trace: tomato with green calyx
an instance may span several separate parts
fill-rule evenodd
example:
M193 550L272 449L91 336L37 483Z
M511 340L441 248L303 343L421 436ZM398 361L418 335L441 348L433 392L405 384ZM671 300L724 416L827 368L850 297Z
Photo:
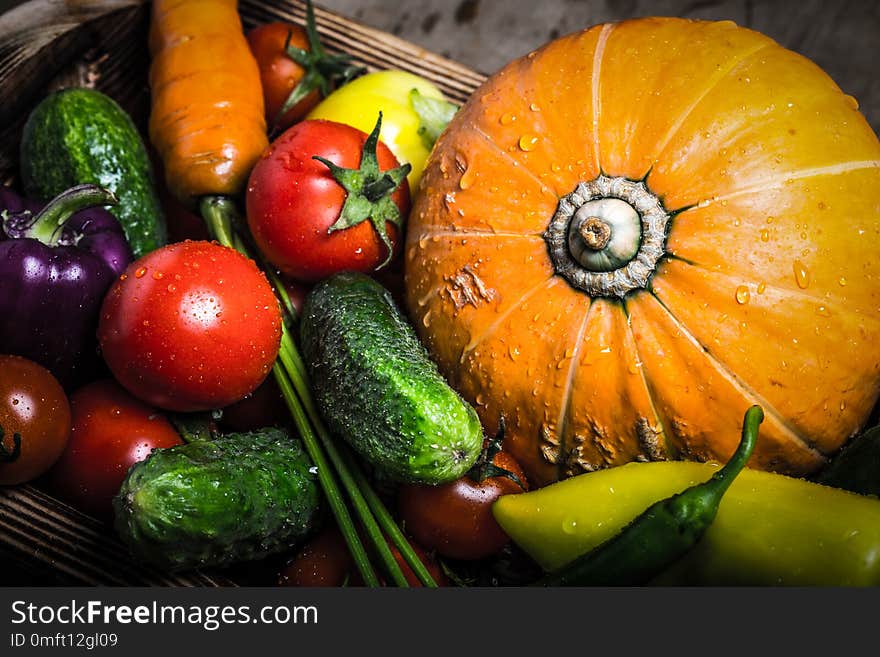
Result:
M247 35L248 43L260 70L267 124L272 132L285 129L297 122L336 87L365 72L365 68L351 65L347 55L331 55L324 50L317 32L312 4L308 0L305 27L279 22L261 25L251 30Z
M168 419L155 409L135 398L110 378L91 383L75 391L70 397L72 420L70 438L61 456L48 473L47 482L53 492L76 508L97 518L107 520L112 518L112 499L117 493L130 467L146 458L154 448L172 447L183 442Z
M371 129L379 112L383 113L383 126L380 136L400 162L408 163L413 167L408 176L411 190L415 193L427 158L436 139L457 109L455 105L445 100L439 88L424 78L404 71L389 70L370 73L354 80L336 90L315 107L305 118L310 119L323 119L345 123L366 132Z
M501 551L510 540L492 515L492 505L500 496L520 493L527 490L527 482L521 466L507 453L500 450L503 433L503 424L498 436L488 441L479 459L467 474L451 482L435 486L417 485L403 485L398 492L398 508L406 531L427 548L451 559L474 560L491 556Z
M252 171L247 190L247 219L253 238L264 257L284 274L302 281L317 281L342 271L371 272L386 265L399 250L402 225L411 205L406 177L410 165L400 165L391 152L378 138L382 120L381 114L369 136L348 125L330 121L302 121L276 139Z
M255 263L234 250L211 242L186 241L169 245L150 253L133 263L111 288L104 300L99 320L98 337L104 358L116 379L135 396L158 408L183 412L211 410L229 405L249 394L267 377L279 351L281 334L281 312L272 288Z
M0 355L0 485L14 485L30 481L43 474L60 456L69 438L71 418L68 400L59 382L47 369L30 360L15 355Z

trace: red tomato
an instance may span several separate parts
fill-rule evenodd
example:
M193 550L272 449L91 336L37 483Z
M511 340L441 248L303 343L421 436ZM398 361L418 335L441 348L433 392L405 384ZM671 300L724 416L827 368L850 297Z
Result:
M71 415L68 400L59 382L47 369L28 359L11 355L0 355L0 444L0 485L14 485L29 481L44 473L62 453L70 435Z
M439 554L453 559L470 560L479 559L496 554L509 542L509 538L500 527L491 512L492 505L500 496L523 492L523 488L512 479L503 475L487 477L478 481L466 475L456 480L439 486L405 485L399 488L398 507L406 531L427 548L436 550ZM515 474L525 485L526 479L521 467L507 452L498 452L493 459L493 465Z
M363 581L355 565L341 532L335 525L324 530L306 544L298 554L282 568L279 578L279 586L291 586L337 587L342 585L363 586ZM422 547L410 542L414 551L424 564L438 585L448 585L448 580L437 562ZM410 586L417 587L422 586L421 582L403 558L397 548L389 544L391 551ZM373 559L374 566L378 563L378 559Z
M318 281L340 271L372 272L387 260L389 253L378 232L369 219L341 230L329 231L339 218L348 193L332 175L327 165L312 158L318 155L345 169L358 169L367 135L355 128L330 121L308 120L297 124L279 137L256 164L250 176L246 199L248 223L255 241L266 258L287 276L306 281ZM405 179L390 195L397 208L401 218L405 218L410 206L409 185ZM398 161L382 142L377 143L378 168L383 172L398 167ZM392 247L392 255L399 252L400 230L387 220L384 225Z
M133 397L114 381L109 379L95 382L80 388L71 395L72 426L70 438L64 451L47 476L49 487L63 499L84 512L104 520L112 516L112 499L117 493L130 467L146 458L154 448L164 448L182 444L182 440L170 422L156 410Z
M109 291L102 306L98 334L104 358L117 380L135 396L159 408L183 412L214 409L229 405L249 394L267 377L280 347L281 318L279 305L265 276L254 263L234 250L213 243L187 241L166 246L146 255L131 265Z
M284 48L289 35L290 46L309 51L309 46L306 32L299 26L286 23L276 22L255 27L246 35L252 53L258 64L263 91L267 125L272 126L277 116L291 92L301 81L305 74L305 69L288 56ZM281 117L275 126L280 129L285 129L306 115L322 99L318 88L311 91Z

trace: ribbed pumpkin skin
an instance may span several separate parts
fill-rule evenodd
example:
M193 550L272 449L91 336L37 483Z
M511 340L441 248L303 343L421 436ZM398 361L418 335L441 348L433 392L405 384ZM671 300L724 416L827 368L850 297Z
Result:
M819 67L760 34L728 23L653 18L598 26L553 42L504 68L477 90L440 139L428 163L409 223L406 250L406 298L414 324L447 378L477 409L485 426L495 428L502 412L507 419L508 447L538 485L581 471L640 459L727 459L737 446L743 412L754 402L764 406L766 418L751 466L797 475L813 472L862 426L877 398L880 363L880 246L880 144L856 106ZM543 235L561 197L599 174L643 179L672 215L666 251L647 289L631 292L623 299L591 298L555 273Z

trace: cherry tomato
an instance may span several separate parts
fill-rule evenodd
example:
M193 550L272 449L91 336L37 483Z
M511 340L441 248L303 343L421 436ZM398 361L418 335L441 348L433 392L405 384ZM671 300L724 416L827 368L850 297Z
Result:
M104 358L116 379L135 396L159 408L184 412L214 409L229 405L249 394L265 379L273 364L280 346L281 318L279 305L265 276L254 263L234 250L213 243L185 241L163 247L146 255L131 265L109 291L102 306L98 334Z
M14 485L29 481L44 473L61 455L70 434L71 416L68 400L59 382L47 369L28 359L11 355L0 355L0 437L0 485Z
M390 194L391 204L385 204L387 193L377 200L358 224L331 230L341 218L349 193L337 180L324 162L312 158L317 155L344 169L358 169L368 136L353 127L329 121L302 121L286 131L272 144L251 173L246 197L248 222L254 239L264 256L284 274L303 281L317 281L340 271L350 270L368 273L383 265L399 251L400 230L391 219L377 222L386 232L390 251L371 218L379 204L386 210L395 211L398 223L406 217L410 204L409 189L404 177ZM398 170L398 162L384 143L378 142L376 148L378 166L376 178L392 169Z
M358 572L341 532L335 525L323 530L303 547L299 553L283 567L279 576L279 586L295 586L336 587L345 585L362 586L363 581ZM410 542L414 551L424 564L438 585L448 585L448 580L436 560L417 544ZM416 587L423 586L395 546L389 544L391 551L410 586ZM373 558L374 565L379 562Z
M290 46L304 50L310 49L305 30L298 25L276 22L255 27L247 35L247 41L259 67L265 105L267 125L285 129L299 120L322 99L319 87L312 89L279 119L278 114L293 90L302 80L307 71L286 53L285 47L288 37Z
M468 474L456 480L439 486L405 485L399 488L398 507L406 531L427 548L436 550L438 554L454 559L474 560L497 554L510 540L492 516L491 506L500 496L523 492L523 487L505 475L490 476L478 481ZM526 479L521 467L507 452L497 452L492 460L494 465L513 474L525 485Z
M70 438L63 453L47 475L47 482L52 491L76 508L95 517L106 520L112 516L112 499L118 491L130 467L134 464L145 459L154 448L164 448L182 444L182 440L170 422L155 409L136 399L110 378L91 383L75 391L70 398L72 421Z

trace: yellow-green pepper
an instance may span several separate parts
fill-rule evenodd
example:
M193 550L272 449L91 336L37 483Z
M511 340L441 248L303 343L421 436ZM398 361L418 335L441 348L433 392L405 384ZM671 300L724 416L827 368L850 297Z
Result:
M305 119L324 119L346 124L369 133L375 125L380 111L382 115L381 141L387 145L401 163L409 163L412 167L408 177L411 193L416 193L423 169L431 148L423 137L423 121L414 105L411 93L413 89L424 98L445 102L442 92L431 82L421 77L404 71L388 70L366 74L340 87L331 93L307 115Z
M655 584L842 586L880 586L880 500L781 475L746 468L731 485L719 507L717 516L698 544L680 560L651 582ZM496 502L492 510L503 530L547 571L554 571L611 538L653 503L709 478L718 465L689 462L635 463L581 475L528 493L503 497Z

